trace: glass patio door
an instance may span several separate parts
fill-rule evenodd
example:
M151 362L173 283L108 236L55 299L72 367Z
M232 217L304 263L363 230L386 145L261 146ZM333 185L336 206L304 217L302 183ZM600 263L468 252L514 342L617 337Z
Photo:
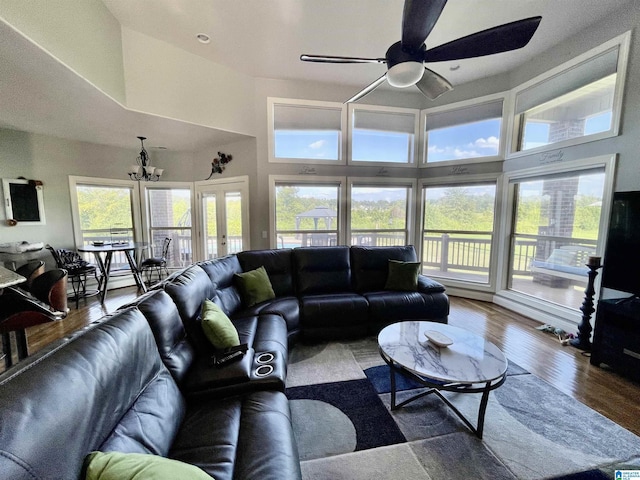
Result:
M197 182L196 187L200 217L199 221L200 255L202 259L212 259L249 249L248 208L248 179L244 178L207 182Z

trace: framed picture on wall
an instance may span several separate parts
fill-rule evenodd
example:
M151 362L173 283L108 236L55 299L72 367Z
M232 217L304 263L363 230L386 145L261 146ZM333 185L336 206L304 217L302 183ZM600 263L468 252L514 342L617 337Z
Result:
M43 195L43 189L42 182L24 179L2 179L6 216L8 221L15 220L20 225L46 225Z

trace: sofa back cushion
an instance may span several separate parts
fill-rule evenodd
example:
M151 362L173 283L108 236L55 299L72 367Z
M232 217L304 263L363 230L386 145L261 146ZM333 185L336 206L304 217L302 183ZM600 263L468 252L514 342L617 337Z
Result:
M190 333L191 324L195 321L200 313L202 303L205 298L211 299L214 294L214 286L206 272L199 265L192 265L175 276L169 281L164 284L164 289L172 299L176 306L188 333Z
M301 247L293 250L294 266L296 274L295 284L298 295L344 292L352 292L349 247L342 246L334 247Z
M406 262L416 262L417 260L415 249L411 244L406 246L377 247L357 246L351 247L351 263L353 274L353 286L355 290L360 293L384 290L388 275L388 268L389 260L394 260Z
M290 296L294 295L293 277L292 249L275 249L273 250L259 250L242 252L237 254L238 259L244 272L251 271L263 266L267 273L276 297Z
M198 263L199 266L206 272L214 286L214 294L209 298L214 300L216 304L220 306L227 316L231 317L235 312L241 308L241 299L240 294L234 282L234 274L243 272L236 255L229 255L224 257Z
M84 458L90 451L111 449L129 452L167 454L184 416L185 404L176 384L160 359L153 335L145 318L136 308L130 308L119 312L69 341L63 341L37 354L15 370L0 378L0 470L3 478L19 479L50 478L80 478Z
M171 297L163 290L152 290L138 298L127 306L136 306L143 314L147 320L154 335L159 352L163 362L177 383L180 384L189 368L194 361L195 353L194 347L188 339L186 331L177 308Z

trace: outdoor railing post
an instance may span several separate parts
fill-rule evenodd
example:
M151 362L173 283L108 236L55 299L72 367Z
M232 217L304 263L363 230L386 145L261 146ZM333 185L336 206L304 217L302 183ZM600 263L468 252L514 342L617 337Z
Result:
M440 268L442 272L446 272L448 269L448 262L449 240L449 234L442 234L442 246L441 263Z

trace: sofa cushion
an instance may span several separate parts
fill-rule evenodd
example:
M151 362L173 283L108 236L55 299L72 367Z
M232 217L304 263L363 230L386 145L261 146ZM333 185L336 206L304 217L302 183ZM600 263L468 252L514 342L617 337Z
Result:
M395 260L389 260L388 265L388 275L384 290L403 291L417 291L418 278L421 265L420 262L403 262Z
M264 267L261 266L256 269L241 273L235 274L235 279L238 286L244 307L249 307L275 298L275 294L268 275Z
M236 255L229 255L216 259L197 263L208 275L215 291L215 301L223 310L228 316L232 316L237 310L241 308L241 297L234 280L234 274L243 272Z
M114 452L93 452L86 458L85 475L85 480L134 480L142 478L157 480L173 480L183 478L198 480L211 480L210 476L197 467L181 462L156 455Z
M235 313L234 318L238 318L246 316L254 316L260 314L274 314L282 316L285 320L288 332L290 338L296 337L300 329L300 313L299 302L296 297L282 297L248 307Z
M193 361L195 356L195 350L188 338L177 308L170 296L163 290L153 290L137 298L137 299L127 306L137 306L147 320L155 338L158 349L163 362L176 381L180 384Z
M225 313L216 304L209 300L205 299L202 306L201 321L202 330L207 338L216 349L220 350L240 345L240 342L237 330Z
M301 247L293 250L294 266L296 274L296 289L298 296L313 294L338 293L351 292L351 272L349 247L342 246L334 247Z
M301 478L300 466L291 424L291 418L287 398L283 393L272 391L261 391L245 395L219 399L214 402L208 401L195 402L190 405L183 424L170 453L170 457L199 467L217 480L239 480Z
M415 292L399 292L384 291L380 292L372 292L364 294L369 304L369 314L376 323L391 323L395 321L409 319L423 319L428 320L442 318L448 316L448 310L443 302L439 298L440 294L434 295Z
M325 295L309 295L301 297L301 310L302 316L301 320L304 328L309 327L322 327L345 326L362 324L366 324L368 320L368 305L367 300L363 296L353 293L336 293Z
M201 310L202 300L209 299L214 295L214 287L206 271L198 265L192 265L184 270L169 281L164 283L164 289L171 297L177 307L188 334L189 334L192 322L196 320Z
M120 311L70 340L62 341L59 347L43 352L34 362L4 379L0 385L0 408L2 415L0 468L3 478L79 478L85 456L92 451L101 450L109 440L127 447L128 451L166 455L184 417L185 403L173 379L163 364L158 352L153 335L145 318L136 308ZM114 435L127 435L128 441L118 441Z
M351 246L351 262L354 290L360 293L383 290L387 281L389 260L394 260L408 262L416 262L417 260L415 249L411 244L406 246L377 247L357 246Z
M237 253L237 256L243 271L251 271L263 265L269 277L276 297L282 297L294 295L293 277L293 257L291 249L274 249L272 250L254 250Z

